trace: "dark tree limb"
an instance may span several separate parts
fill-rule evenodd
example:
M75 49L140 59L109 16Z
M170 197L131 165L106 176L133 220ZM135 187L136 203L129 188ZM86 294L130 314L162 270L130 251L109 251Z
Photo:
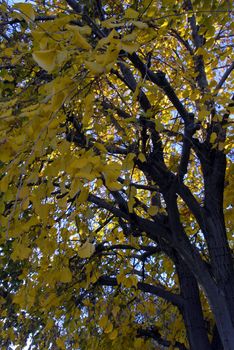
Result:
M80 14L82 15L82 19L91 27L93 31L97 36L98 38L102 38L106 36L105 35L100 29L97 25L92 19L86 12L84 8L83 10L83 6L79 5L79 4L77 1L73 0L66 0L67 4L78 14Z
M234 68L234 60L232 63L227 69L221 78L215 89L218 92L221 88L233 70Z
M120 62L119 64L121 71L123 75L125 84L126 84L134 93L137 87L137 83L131 71L124 63ZM138 99L141 106L146 113L151 107L151 105L149 101L144 92L140 89L138 96Z
M189 40L184 40L180 35L175 29L171 29L171 35L175 37L189 52L192 56L193 54L193 50L191 46L188 41Z
M165 73L159 71L155 73L148 69L147 65L142 62L142 61L136 53L132 53L134 54L129 54L128 57L133 64L136 69L138 69L142 76L146 78L148 80L154 83L163 90L168 98L172 103L184 121L185 124L188 124L190 122L187 110L185 108L175 93L175 92L166 78Z
M113 214L117 217L120 218L129 219L129 215L126 213L125 213L119 209L114 206L114 205L109 203L103 199L99 197L92 194L89 194L88 198L87 200L92 203L104 209L105 209Z
M157 286L149 284L142 282L138 282L136 286L136 288L145 293L148 293L163 298L174 305L180 308L181 308L183 304L183 300L180 296L180 295L175 294L167 290L162 286ZM102 276L98 279L97 284L105 286L118 286L118 283L116 277Z
M172 345L171 342L163 338L156 327L152 327L148 328L138 328L137 332L138 336L147 338L151 338L153 339L160 345L167 348L171 348ZM172 348L177 348L180 350L188 350L186 346L184 344L177 341L176 341Z
M208 86L208 83L205 71L205 66L204 62L203 57L202 55L196 55L195 53L194 58L195 68L198 73L197 80L198 85L201 90L201 91L205 92ZM199 34L198 29L199 29L197 25L195 15L193 14L190 18L189 16L189 21L192 33L193 42L196 50L197 49L201 47L202 47L204 42L204 38ZM185 0L184 3L185 9L192 12L193 8L191 0Z

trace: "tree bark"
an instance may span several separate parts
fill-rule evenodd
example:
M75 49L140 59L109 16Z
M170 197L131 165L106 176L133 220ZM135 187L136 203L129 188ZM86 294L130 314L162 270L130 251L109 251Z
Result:
M190 346L190 350L211 350L211 346L209 341L202 310L200 298L198 285L196 280L194 276L183 261L178 256L176 263L176 268L180 284L181 291L181 295L183 298L183 303L182 312L186 329L188 341Z
M232 315L231 304L228 303L228 297L230 302L232 301L232 286L230 286L230 261L227 259L228 255L224 255L223 259L224 246L218 250L219 254L214 257L217 268L220 272L216 278L207 270L199 254L189 241L180 222L180 217L177 204L177 199L172 187L163 194L167 205L167 210L175 248L182 260L184 260L188 267L195 277L203 289L207 297L214 315L219 333L225 350L234 350L234 327L232 321ZM227 269L226 278L221 277L222 270L219 266L223 266L224 273L225 271L224 266ZM227 284L226 286L217 281L218 276L222 282L225 280ZM221 242L225 242L224 238Z

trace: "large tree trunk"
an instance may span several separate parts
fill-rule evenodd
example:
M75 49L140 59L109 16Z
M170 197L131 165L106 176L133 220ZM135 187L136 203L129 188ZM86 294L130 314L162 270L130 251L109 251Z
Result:
M213 277L217 288L217 297L212 296L212 291L210 291L210 300L214 314L216 317L216 322L220 337L225 350L234 349L234 270L232 257L227 238L223 212L223 199L226 163L226 157L222 152L215 150L208 149L202 162L202 168L204 177L205 193L205 225L206 229L204 233L208 248Z
M169 217L169 221L173 236L176 251L185 262L203 289L207 297L214 315L221 340L225 350L234 350L234 327L232 321L232 290L233 286L230 285L232 273L232 267L230 261L230 256L226 238L223 235L223 231L218 233L212 232L214 243L218 238L218 244L222 243L221 248L215 244L215 249L210 252L210 255L215 254L211 260L215 260L211 273L205 268L205 265L195 247L192 246L185 233L180 221L180 217L178 209L176 196L172 189L164 193L164 198L167 205L167 210ZM205 219L209 223L209 216ZM225 272L225 276L222 276L222 271ZM206 236L211 236L211 234L206 233ZM216 225L213 225L213 227L217 230ZM216 268L218 274L215 275Z
M209 289L207 293L206 293L212 310L216 321L216 323L218 330L223 346L225 350L234 350L234 329L230 315L230 310L229 310L227 301L223 292L218 288L215 290L211 290Z
M218 288L222 291L224 296L230 313L230 317L234 327L234 274L233 263L231 253L227 242L226 233L224 228L220 219L217 215L207 216L207 220L208 234L209 238L207 240L210 255L212 270Z
M181 258L178 258L176 264L176 268L178 276L180 282L181 294L184 300L183 305L182 312L187 333L187 336L191 350L210 350L211 348L209 341L202 310L200 298L198 285L196 280L194 276L184 263Z
M213 332L211 345L211 349L214 350L224 350L220 337L218 331L216 324L215 325L213 329Z

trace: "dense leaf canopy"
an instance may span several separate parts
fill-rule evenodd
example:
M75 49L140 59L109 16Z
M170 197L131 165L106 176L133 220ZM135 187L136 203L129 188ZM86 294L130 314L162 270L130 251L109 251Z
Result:
M3 0L0 6L0 146L0 216L0 349L9 349L14 345L21 349L27 344L33 349L69 349L73 350L118 349L149 349L234 350L234 276L232 255L233 245L233 173L232 156L233 132L231 117L233 109L233 28L231 2L224 0L131 0L122 1L98 0L38 0L13 4Z

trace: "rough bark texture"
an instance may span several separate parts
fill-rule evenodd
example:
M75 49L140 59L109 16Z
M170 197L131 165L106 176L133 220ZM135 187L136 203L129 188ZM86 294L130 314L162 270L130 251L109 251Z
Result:
M181 295L183 298L183 303L182 312L185 324L188 339L191 350L197 350L195 349L206 350L211 350L211 346L208 337L202 310L199 292L199 290L196 279L184 263L182 259L178 258L178 260L176 264L177 272L179 278L181 291Z

